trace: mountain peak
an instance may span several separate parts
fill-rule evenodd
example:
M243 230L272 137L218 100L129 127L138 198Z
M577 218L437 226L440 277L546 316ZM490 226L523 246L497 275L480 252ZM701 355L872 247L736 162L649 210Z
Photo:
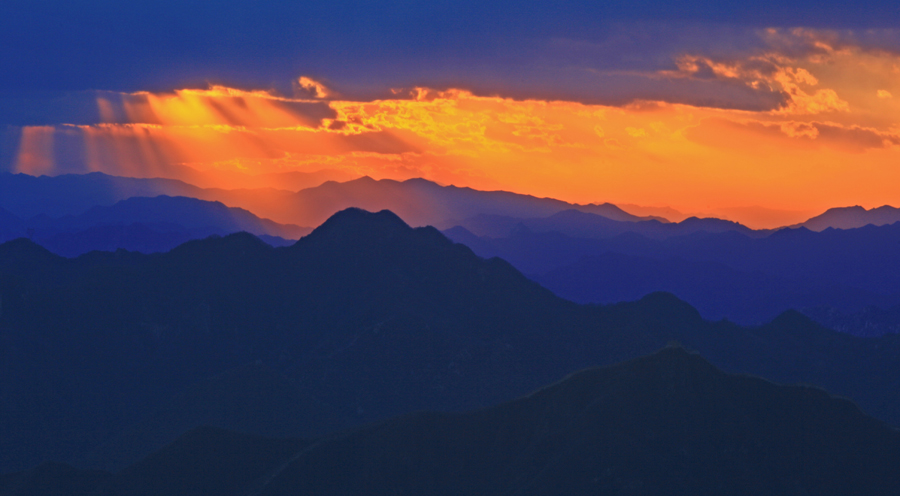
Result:
M320 236L326 233L331 233L349 230L356 230L361 228L370 229L374 228L381 229L390 229L394 230L398 229L407 230L411 229L401 218L389 210L382 210L378 212L370 212L360 208L352 207L337 212L311 233L310 236Z

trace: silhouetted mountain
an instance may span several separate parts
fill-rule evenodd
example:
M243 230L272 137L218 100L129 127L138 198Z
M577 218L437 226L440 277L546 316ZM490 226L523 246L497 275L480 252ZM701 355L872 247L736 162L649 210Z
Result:
M219 201L230 207L242 208L264 218L293 218L289 203L294 195L293 191L270 188L248 188L231 190L210 188L206 190L175 179L116 177L97 172L83 175L70 174L51 177L47 176L36 177L24 174L0 173L0 206L23 219L30 219L36 216L43 215L53 218L81 214L96 206L111 206L123 200L136 197L179 196L209 201Z
M861 206L843 207L829 209L824 213L792 227L804 227L813 231L822 231L828 228L843 229L850 229L862 227L871 224L877 226L893 224L900 221L900 208L885 205L880 207L867 210Z
M401 182L390 180L375 180L365 177L341 183L330 181L297 192L269 187L259 188L254 181L245 181L242 189L200 188L178 180L130 178L111 176L100 173L35 177L22 174L0 173L0 206L21 218L30 218L43 213L51 218L79 214L95 206L109 206L131 197L182 196L223 203L228 206L246 209L257 215L285 224L308 226L319 225L336 212L351 207L373 210L392 209L414 226L433 225L448 229L461 220L481 214L521 217L545 217L564 210L575 209L622 221L632 221L649 219L631 215L611 204L576 205L557 200L499 191L482 191L452 186L444 186L422 179L413 179Z
M663 239L675 236L682 236L698 232L717 233L735 231L750 237L766 237L771 231L754 231L738 223L717 219L700 219L692 217L677 223L664 223L657 220L631 221L616 221L601 215L572 210L566 210L544 218L521 218L482 214L461 221L458 227L462 227L476 235L491 238L500 238L509 236L513 231L523 229L537 233L556 232L572 237L591 239L600 239L613 237L625 233L636 233L652 239Z
M145 456L173 442L182 434L198 426L205 426L238 431L248 431L271 437L316 437L348 426L352 423L339 411L324 403L260 362L254 362L216 375L188 387L125 433L106 443L79 463L114 471L141 460Z
M374 211L385 209L392 210L413 226L431 225L441 228L449 228L468 218L478 215L494 215L518 217L544 217L567 210L576 210L594 214L618 221L634 221L647 219L629 214L610 203L579 205L548 198L541 198L502 191L481 191L453 186L444 186L422 179L412 179L400 182L392 180L376 180L365 177L343 183L327 182L318 187L300 191L292 198L290 211L303 215L293 222L305 225L318 225L335 212L351 207Z
M302 189L318 186L327 181L346 181L358 178L358 174L332 169L326 169L310 172L294 171L256 174L247 172L223 170L202 171L188 166L170 164L158 172L164 173L166 178L179 180L203 188L232 189L239 184L241 188L250 189L268 188L291 191L298 191Z
M0 240L4 241L26 236L27 232L24 224L21 219L10 212L0 207Z
M65 464L52 462L45 462L34 468L26 471L0 476L0 496L92 496L98 488L113 476L109 472L90 470L79 470Z
M306 494L357 494L380 495L546 494L799 495L896 494L900 488L900 432L862 414L853 404L811 387L779 386L757 378L724 374L698 356L674 347L615 367L583 371L518 400L489 409L462 415L424 413L396 419L308 447L264 487L261 495Z
M278 469L310 443L298 440L280 440L242 434L206 427L201 427L186 433L175 442L141 461L117 473L114 478L96 486L97 494L113 496L136 494L146 495L243 496L265 483L267 474Z
M676 339L730 371L755 373L772 380L816 384L857 401L867 413L900 425L900 337L861 339L826 330L802 316L789 314L757 329L703 321L695 309L671 295L655 293L636 302L606 306L582 306L558 298L499 259L482 260L464 246L450 242L434 228L410 228L394 214L346 210L337 215L289 248L273 248L246 233L189 242L164 254L144 255L129 252L91 253L75 259L60 259L23 239L0 246L0 391L1 472L32 466L47 458L73 462L122 436L157 411L176 411L163 406L192 385L257 359L304 392L302 397L332 407L356 424L420 410L463 411L507 401L587 366L614 363L651 352ZM272 427L259 419L242 424L248 430ZM191 412L183 424L176 414L164 424L189 426ZM227 396L209 403L228 405Z
M864 337L869 337L900 333L900 304L886 309L875 306L867 306L858 312L846 314L831 306L820 306L803 308L802 311L805 315L826 327L842 332Z
M738 495L895 495L900 489L900 432L866 415L848 401L811 386L780 386L756 377L727 374L680 347L668 347L654 354L610 367L584 370L518 399L486 409L462 414L416 413L310 442L260 438L205 427L192 430L170 445L111 477L94 479L97 495L233 495L254 494L366 495L603 494Z
M845 313L855 313L870 305L886 308L900 303L900 260L891 254L900 243L900 225L845 230L828 230L818 233L804 228L779 230L767 237L754 239L736 232L714 233L700 232L663 239L653 239L634 233L624 233L610 238L594 239L572 237L556 232L534 232L527 228L516 229L504 238L479 237L460 228L445 231L450 238L470 246L480 257L499 256L561 296L579 302L609 303L628 300L653 291L669 291L697 306L705 317L714 319L725 318L747 324L767 321L787 309L829 305Z
M165 195L154 197L134 197L126 199L109 206L95 206L83 213L52 219L46 216L39 216L28 221L28 225L36 230L36 235L44 237L46 233L73 232L99 226L125 226L138 223L146 225L178 226L184 229L200 229L211 230L226 234L243 231L256 235L268 235L291 239L298 239L312 231L312 229L293 225L279 224L267 219L262 219L243 209L228 207L219 202L212 202L185 197L170 197Z
M292 225L281 225L267 219L261 219L246 210L228 207L218 202L211 202L184 197L157 196L152 198L136 197L120 201L111 206L96 206L81 214L56 218L40 215L23 222L10 215L13 220L5 221L0 217L0 240L7 240L27 234L41 245L60 255L72 257L94 250L114 251L120 249L149 253L169 250L189 240L244 231L265 237L268 243L278 246L287 245L286 239L298 239L312 230ZM18 226L4 230L4 225ZM9 237L3 238L5 232L9 232Z
M177 180L165 179L142 179L111 176L97 172L83 175L70 174L51 177L47 176L36 177L24 174L0 173L0 206L11 212L20 218L27 219L43 214L52 217L80 214L95 206L108 206L132 197L154 197L162 195L203 198L202 189Z

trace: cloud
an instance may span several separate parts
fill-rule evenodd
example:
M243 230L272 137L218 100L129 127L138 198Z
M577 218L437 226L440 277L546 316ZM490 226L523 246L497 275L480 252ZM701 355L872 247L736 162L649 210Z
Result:
M295 96L308 98L323 99L330 98L337 95L323 84L305 76L301 76L296 80Z
M579 202L665 203L689 211L755 205L778 210L804 210L830 207L846 191L858 192L846 203L900 203L894 184L900 182L896 103L883 95L900 91L900 57L891 52L855 46L833 33L800 30L736 30L743 34L730 46L686 42L620 70L592 67L590 57L629 42L611 38L608 45L556 40L554 50L572 50L570 58L545 53L521 86L506 87L502 77L477 87L402 85L371 98L334 91L309 77L293 78L299 91L291 98L275 90L237 89L221 85L156 92L93 92L93 123L52 122L21 127L14 156L20 170L43 174L95 170L128 175L179 177L179 167L255 172L309 171L326 165L354 173L396 179L423 176L432 180L480 188L491 187ZM637 54L652 37L633 42ZM866 162L865 174L859 173L859 162ZM628 65L626 56L614 62Z

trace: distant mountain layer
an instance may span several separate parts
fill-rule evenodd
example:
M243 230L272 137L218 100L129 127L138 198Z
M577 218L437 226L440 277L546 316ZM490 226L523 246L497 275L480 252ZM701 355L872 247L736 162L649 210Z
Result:
M900 304L884 308L872 305L868 306L857 312L845 313L831 306L820 306L804 308L803 313L812 319L829 328L856 335L869 337L900 333Z
M5 211L0 211L0 241L26 236L30 237L55 253L66 256L74 256L94 250L114 251L124 249L148 253L168 250L192 239L200 239L213 235L224 235L244 231L260 236L277 245L286 244L285 240L295 240L309 233L312 229L291 225L285 225L262 219L243 209L228 207L218 202L212 202L183 197L158 196L153 198L133 197L120 201L110 206L95 206L80 214L54 218L42 214L24 221Z
M900 209L887 205L867 210L860 206L832 208L821 214L793 227L804 227L813 231L822 231L828 228L845 229L859 228L871 224L877 226L892 224L900 222Z
M480 214L519 217L546 217L562 211L574 209L603 216L617 221L633 221L650 219L631 215L611 204L576 205L557 200L499 191L491 192L441 185L421 179L413 179L401 182L390 180L376 180L366 177L341 183L332 181L296 192L273 188L204 189L179 181L167 179L140 179L109 176L101 173L36 177L19 174L0 173L0 206L21 218L28 218L41 214L56 217L79 214L94 206L108 206L133 196L152 197L161 195L190 197L210 201L219 201L231 207L238 207L281 223L305 226L318 226L338 211L352 207L374 211L389 209L397 213L414 226L432 225L441 228L450 228L460 221Z
M568 235L552 231L535 232L521 224L519 228L500 238L478 236L463 228L450 229L444 233L455 241L465 244L482 257L500 256L559 296L581 303L612 303L632 300L654 291L672 292L698 308L704 317L712 319L726 318L745 324L756 324L768 321L787 309L829 306L843 313L854 313L872 305L886 308L900 304L900 258L893 255L900 244L900 225L814 232L804 228L779 230L766 237L752 238L737 231L719 232L696 231L689 234L654 239L631 231L598 240L571 228ZM673 230L681 224L665 224L658 227Z
M861 413L854 404L809 386L780 386L758 378L723 373L698 355L670 346L654 354L610 367L584 370L516 400L467 414L417 413L312 441L266 439L209 428L194 429L159 451L113 475L46 466L0 479L0 494L41 494L31 489L55 481L58 495L81 494L88 488L98 495L144 494L151 495L185 494L219 496L252 494L369 495L597 494L772 495L894 495L900 492L900 432Z
M556 213L548 217L524 218L481 214L461 221L456 227L461 227L479 236L491 238L501 238L509 236L515 231L522 231L540 233L558 233L577 238L598 239L610 238L625 233L634 233L652 239L662 239L702 232L709 233L737 232L749 237L758 238L769 236L774 231L760 230L754 231L738 223L717 219L703 219L692 217L677 223L666 223L653 219L649 220L627 221L614 220L606 216L571 209Z
M431 225L442 229L452 227L462 220L478 215L494 215L518 217L545 217L567 210L574 210L599 215L611 220L627 222L650 219L629 214L609 203L581 205L569 203L549 198L541 198L502 191L481 191L453 186L444 186L422 179L411 179L406 181L376 180L364 177L359 179L342 183L330 182L298 192L291 201L293 211L302 212L309 221L301 224L316 226L337 211L352 207L373 211L385 209L393 211L410 224L416 226Z
M636 302L605 306L582 306L558 298L499 259L481 259L465 246L452 243L433 228L411 228L393 214L346 210L288 248L272 248L249 233L189 242L165 254L91 253L75 259L62 259L23 239L0 245L0 446L0 473L31 467L48 458L93 467L121 467L140 455L127 446L162 447L179 430L212 419L224 426L257 434L277 432L304 437L332 429L310 407L306 422L296 423L296 407L260 395L260 408L231 409L254 391L285 391L321 412L335 411L352 426L420 410L464 411L508 401L584 367L615 363L651 352L676 339L728 371L753 373L777 382L815 384L857 402L866 413L900 426L900 336L861 339L824 329L796 312L787 312L765 326L746 328L727 322L705 322L693 308L669 294L653 293ZM228 373L259 362L266 367L251 373ZM237 397L215 384L240 384ZM210 399L197 404L188 399L201 395Z

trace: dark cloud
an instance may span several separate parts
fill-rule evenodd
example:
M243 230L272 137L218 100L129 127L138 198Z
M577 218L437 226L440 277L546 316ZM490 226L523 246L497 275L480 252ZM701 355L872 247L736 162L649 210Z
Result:
M847 126L826 122L796 122L790 121L777 123L756 121L739 122L723 119L709 119L689 130L688 136L691 140L712 146L746 149L749 143L779 143L783 146L811 149L825 147L849 153L861 153L868 149L876 149L900 145L900 135L891 134L855 125ZM756 139L747 141L755 135L766 140ZM723 129L740 132L721 132Z
M900 24L900 8L895 1L877 0L860 7L840 0L794 1L642 0L531 2L456 0L317 1L155 0L6 0L0 4L0 60L0 90L78 90L93 89L162 91L185 86L203 86L208 82L259 88L277 87L288 95L294 78L301 74L326 77L342 85L395 86L399 78L405 86L429 80L494 78L503 84L524 76L543 46L552 40L563 38L626 48L617 68L628 69L628 57L641 50L628 50L657 42L656 49L640 54L639 66L665 51L665 39L630 39L623 44L615 25L642 22L697 25L729 25L744 28L806 26L832 28L891 28ZM712 40L696 42L710 45Z

